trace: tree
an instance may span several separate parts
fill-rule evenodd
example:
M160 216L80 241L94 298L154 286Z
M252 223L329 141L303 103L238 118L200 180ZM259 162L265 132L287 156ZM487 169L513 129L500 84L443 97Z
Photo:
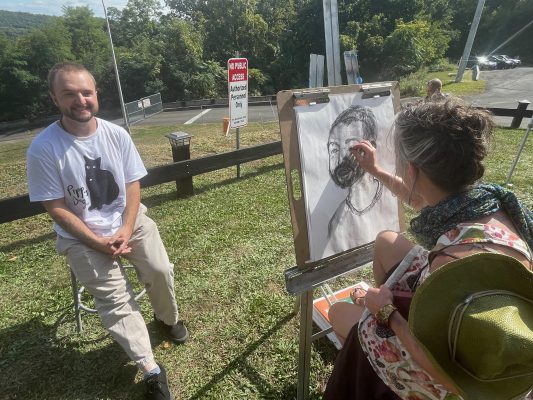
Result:
M133 47L144 40L158 39L160 32L160 21L162 14L160 0L129 0L126 6L121 12L112 8L109 9L110 16L113 21L114 40L117 46Z
M320 54L325 54L325 44L323 23L322 0L299 0L294 3L296 14L291 22L287 22L287 28L280 37L280 48L279 55L272 63L268 71L272 81L272 86L273 92L284 89L288 89L296 87L304 87L308 85L309 65L309 58L311 53ZM272 91L267 91L267 93L272 93Z
M66 28L69 32L71 40L71 51L75 59L92 71L95 76L100 76L111 61L111 57L108 38L104 30L105 24L103 19L94 17L93 12L86 6L82 7L63 7L63 20Z
M435 24L426 20L418 19L407 23L399 19L396 29L385 39L384 44L385 63L386 71L390 71L393 78L398 78L402 76L416 71L423 66L427 66L443 57L447 49L449 40L449 36Z
M165 86L161 78L161 68L163 60L162 51L165 44L162 40L160 24L161 6L158 0L129 0L126 6L121 12L113 8L109 9L113 39L123 94L125 101L131 101L163 90Z
M40 29L34 30L30 34L19 37L12 48L8 56L4 60L0 73L3 84L3 92L0 97L0 108L12 118L33 118L40 115L49 115L55 113L55 109L48 96L47 77L49 68L58 62L74 58L70 50L70 34L61 20L58 19Z
M161 68L161 79L164 84L162 91L162 97L169 101L186 98L186 93L190 96L194 91L190 87L190 82L189 78L203 63L203 49L204 33L194 28L193 24L189 21L176 18L163 18L161 22L161 40L166 44L162 48L162 54L163 58Z

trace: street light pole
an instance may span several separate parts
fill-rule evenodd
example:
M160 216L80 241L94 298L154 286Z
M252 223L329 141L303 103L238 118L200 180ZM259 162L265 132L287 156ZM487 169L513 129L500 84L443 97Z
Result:
M112 38L110 26L107 14L106 6L105 5L104 0L102 0L103 9L107 27L110 44L111 48L112 56L116 79L119 96L123 117L125 130L126 129L131 136L126 110L123 98L120 80L118 68Z

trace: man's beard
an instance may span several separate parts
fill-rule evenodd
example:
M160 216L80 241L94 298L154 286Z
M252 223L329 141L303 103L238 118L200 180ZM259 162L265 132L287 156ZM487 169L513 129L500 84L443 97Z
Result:
M354 160L350 157L344 157L340 164L336 167L334 171L330 174L335 184L344 189L352 185L356 182L361 179L365 172L362 168L360 168Z
M70 109L65 109L61 110L63 116L64 116L70 119L78 122L83 123L90 121L95 115L98 110L98 107L92 106L93 107L88 107L83 110L90 111L90 115L82 117L79 113L80 112L73 111Z

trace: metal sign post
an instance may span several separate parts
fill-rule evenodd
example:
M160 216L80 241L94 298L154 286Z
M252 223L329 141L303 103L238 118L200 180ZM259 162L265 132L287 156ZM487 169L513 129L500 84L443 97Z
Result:
M246 126L248 122L248 62L246 58L232 58L228 60L228 88L229 110L229 128L237 128L236 135L236 149L239 149L240 145L240 127ZM237 166L237 178L240 178L240 163Z
M123 97L120 80L118 68L114 48L109 21L107 14L106 6L105 5L104 0L102 2L106 22L112 55L113 64L115 72L118 92L124 121L124 126L127 131L131 134Z

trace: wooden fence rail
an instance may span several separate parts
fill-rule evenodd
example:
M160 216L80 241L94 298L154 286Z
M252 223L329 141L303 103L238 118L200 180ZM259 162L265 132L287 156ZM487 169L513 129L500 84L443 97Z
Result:
M518 105L516 109L494 108L485 108L491 112L496 116L511 117L513 118L511 123L510 128L514 129L519 128L522 122L523 118L531 118L533 115L533 110L526 110L530 102L526 100L518 101ZM485 107L477 107L479 108L483 108Z
M170 182L178 179L190 177L232 166L260 159L279 154L282 152L281 141L269 143L204 157L176 162L166 165L156 167L148 169L148 175L141 179L141 187L148 187ZM45 212L44 208L40 202L35 203L29 202L29 194L19 196L10 198L4 200L0 200L0 223L4 223L27 217L37 215Z
M194 159L186 160L152 168L148 170L148 174L140 181L143 188L194 176L243 163L268 157L282 153L281 141L278 141L214 155ZM0 201L0 224L31 216L37 215L45 212L41 203L31 203L27 194ZM511 128L519 128L523 118L531 118L533 110L527 110L530 101L520 101L516 109L494 108L486 108L497 116L512 117Z

